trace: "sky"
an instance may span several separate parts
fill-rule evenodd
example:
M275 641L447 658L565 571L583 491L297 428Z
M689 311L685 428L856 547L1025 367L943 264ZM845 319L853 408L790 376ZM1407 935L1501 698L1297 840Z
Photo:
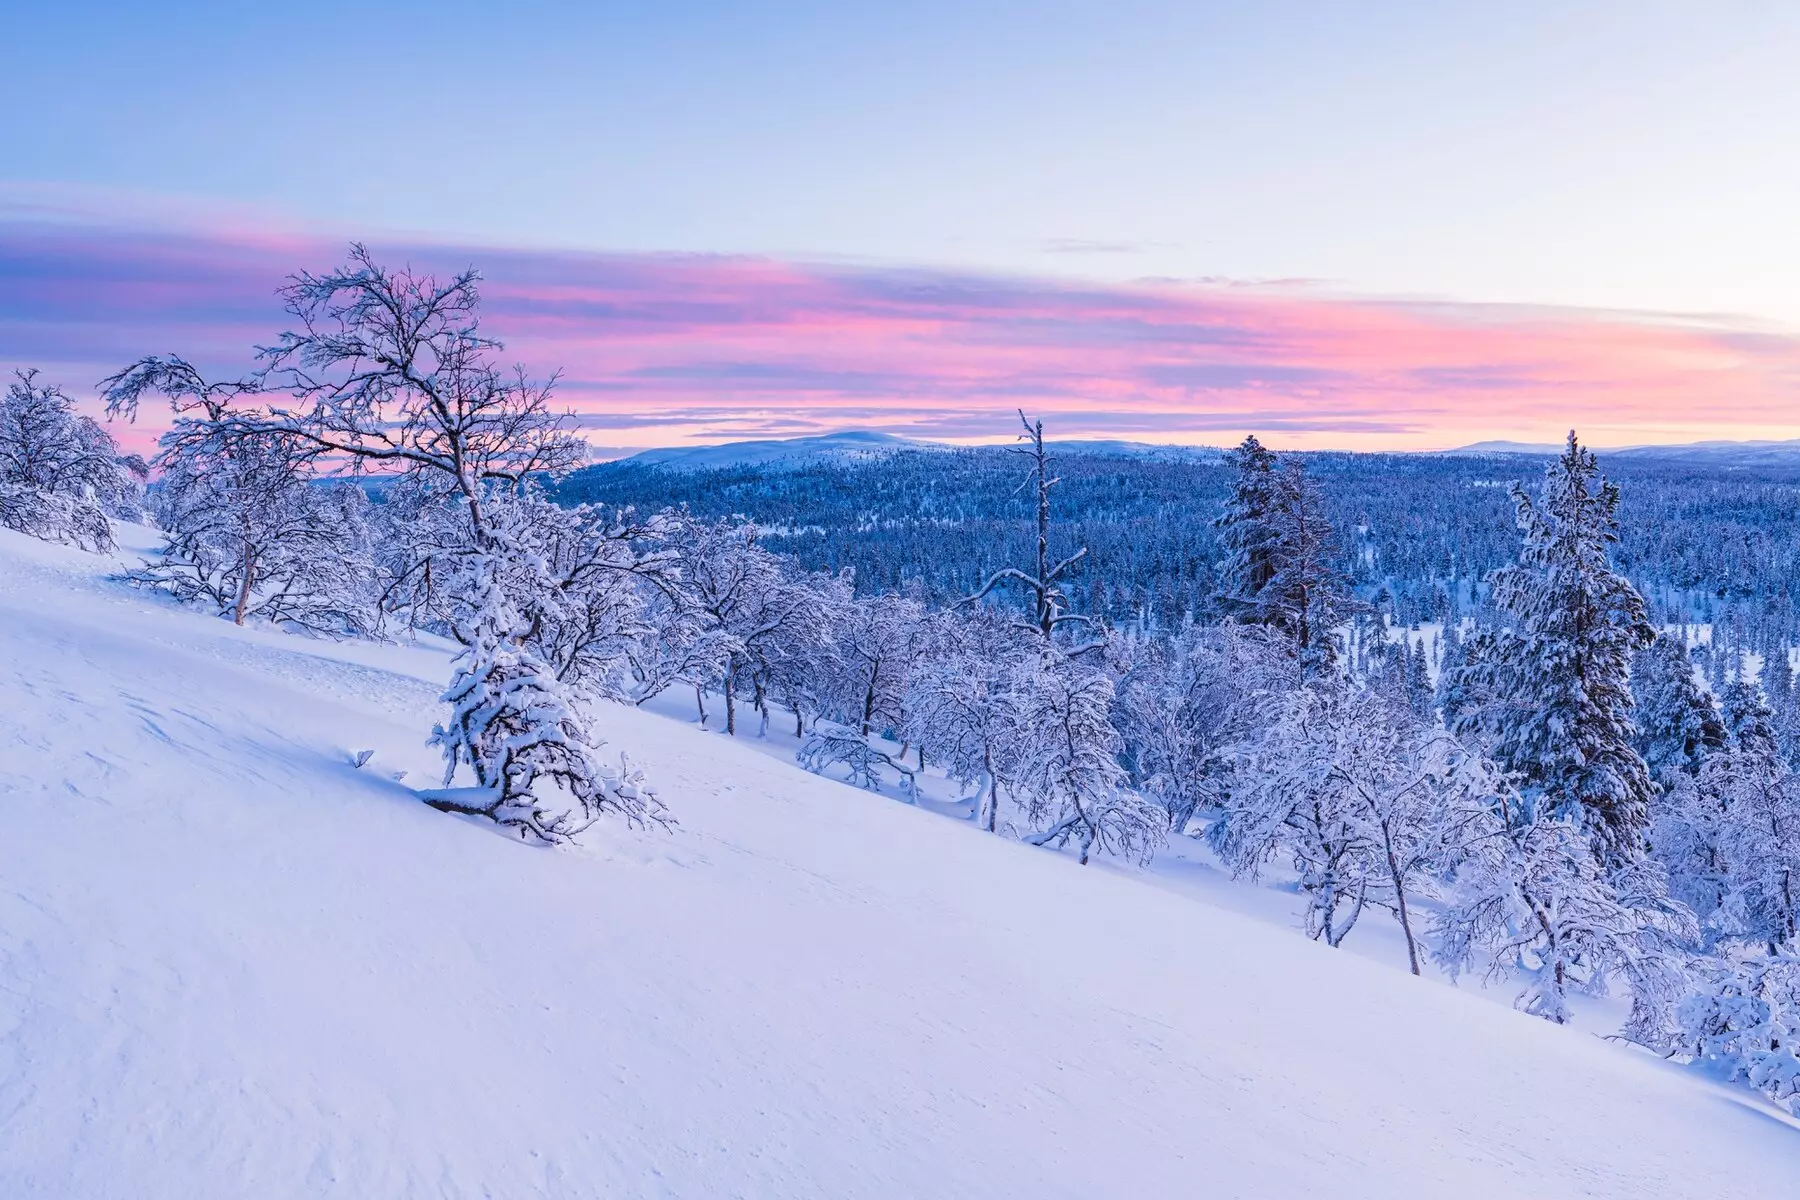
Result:
M6 13L0 132L0 364L37 366L77 394L139 353L178 351L229 372L282 327L273 291L290 271L331 267L353 238L394 259L485 273L489 328L534 372L563 371L562 395L604 447L621 448L858 427L954 439L1006 438L1013 407L1040 412L1066 435L1219 443L1255 430L1277 445L1424 448L1498 437L1548 442L1576 425L1596 444L1800 436L1800 172L1792 128L1800 102L1800 6L1778 0L1691 3L1041 4L371 4L106 6L77 1Z

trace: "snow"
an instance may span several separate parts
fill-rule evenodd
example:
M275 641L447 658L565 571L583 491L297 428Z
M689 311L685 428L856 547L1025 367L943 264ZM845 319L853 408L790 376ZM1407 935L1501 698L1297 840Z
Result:
M534 850L418 803L440 771L424 740L450 667L444 649L314 641L204 618L106 581L106 560L0 532L0 1098L0 1196L27 1197L1149 1196L1774 1197L1793 1194L1800 1130L1751 1096L1639 1052L1298 937L1130 871L1089 867L803 771L760 749L649 711L605 709L600 731L643 766L681 824L669 833L597 826L578 849Z
M852 462L888 456L905 450L945 450L942 444L879 432L851 430L828 434L782 439L745 441L706 446L659 448L638 453L623 461L633 464L658 467L676 471L699 471L751 466L782 470L798 469L822 461Z
M945 443L868 430L846 430L827 434L781 439L754 440L703 446L653 448L619 461L679 471L700 471L744 467L759 467L774 470L797 470L825 461L841 463L866 462L909 450L940 451L952 448ZM1047 441L1054 451L1174 462L1219 460L1223 452L1217 448L1146 443L1118 440L1073 440Z

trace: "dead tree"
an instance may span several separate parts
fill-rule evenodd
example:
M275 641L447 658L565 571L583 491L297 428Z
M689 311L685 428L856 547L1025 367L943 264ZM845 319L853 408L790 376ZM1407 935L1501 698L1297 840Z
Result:
M1049 557L1049 536L1051 520L1050 491L1061 480L1051 476L1041 420L1034 422L1026 418L1021 409L1019 416L1023 430L1018 440L1024 444L1008 448L1010 452L1029 460L1029 472L1013 495L1030 490L1036 498L1036 538L1034 571L1030 572L1007 566L991 574L983 585L961 602L965 604L977 603L1002 584L1015 584L1026 590L1031 606L1030 626L1049 641L1058 628L1066 624L1092 625L1092 618L1067 611L1068 601L1060 580L1088 554L1085 546L1053 564ZM1092 648L1092 644L1078 647L1073 653Z

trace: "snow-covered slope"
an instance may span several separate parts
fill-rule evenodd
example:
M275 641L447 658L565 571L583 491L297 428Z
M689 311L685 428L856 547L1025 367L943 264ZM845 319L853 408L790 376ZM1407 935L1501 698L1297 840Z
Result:
M315 643L177 612L99 580L95 560L0 532L0 1197L1100 1197L1788 1197L1800 1175L1800 1131L1751 1099L1647 1056L1300 938L1132 877L984 835L962 824L802 773L750 747L647 712L606 710L606 735L645 764L682 823L670 834L601 829L578 851L535 851L416 803L407 787L436 773L423 741L445 660L434 650Z

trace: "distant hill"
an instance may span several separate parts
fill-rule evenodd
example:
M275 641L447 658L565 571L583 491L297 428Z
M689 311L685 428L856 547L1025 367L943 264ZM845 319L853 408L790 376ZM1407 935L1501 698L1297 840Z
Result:
M907 451L952 451L958 446L867 430L848 430L827 434L784 439L749 440L708 446L655 448L618 460L618 464L661 468L681 472L699 472L730 468L758 468L780 472L823 461L841 463L877 462ZM1707 441L1684 444L1594 448L1608 459L1653 463L1695 463L1723 469L1800 468L1800 441ZM1225 452L1217 447L1157 444L1115 439L1052 440L1050 447L1060 453L1167 463L1217 463ZM1563 444L1489 440L1432 453L1445 456L1496 456L1549 457L1560 452Z
M648 450L616 461L624 464L687 472L749 467L785 470L822 460L844 463L877 461L903 451L948 451L956 448L947 444L874 431L852 430L820 435L783 439L751 440L700 447L673 447ZM1170 462L1216 462L1223 451L1210 447L1166 445L1117 440L1076 440L1050 441L1050 449L1064 453Z
M751 467L783 472L823 460L839 463L876 462L906 451L950 451L958 448L944 443L867 430L848 430L827 434L784 439L749 440L708 446L655 448L616 461L621 464L688 472ZM1609 459L1649 462L1692 462L1720 468L1800 467L1800 440L1784 441L1708 441L1685 444L1594 448ZM1217 447L1156 444L1114 439L1071 439L1051 441L1051 448L1062 453L1153 462L1215 463L1225 452ZM1560 452L1563 444L1489 440L1434 453L1447 456L1495 456L1548 457Z
M1691 462L1726 468L1785 467L1800 466L1800 440L1777 441L1706 441L1682 444L1620 447L1591 447L1607 459L1652 462ZM1448 455L1503 455L1550 456L1562 452L1562 443L1529 443L1496 440L1481 442L1437 453Z
M830 434L786 439L754 440L708 446L662 448L645 451L620 461L634 465L655 466L678 471L697 471L750 466L784 469L821 458L842 461L860 461L883 458L905 450L937 450L947 448L940 444L872 431L846 431Z
M1049 450L1102 457L1122 457L1164 462L1216 462L1226 453L1220 448L1203 446L1158 444L1120 440L1057 440L1047 442Z
M1489 440L1439 452L1448 455L1483 455L1500 454L1553 456L1564 448L1561 444L1541 443L1529 443L1499 440Z
M1607 452L1611 458L1646 461L1689 462L1728 469L1744 469L1800 466L1800 440L1750 441L1739 442L1711 441L1673 446L1641 446Z

